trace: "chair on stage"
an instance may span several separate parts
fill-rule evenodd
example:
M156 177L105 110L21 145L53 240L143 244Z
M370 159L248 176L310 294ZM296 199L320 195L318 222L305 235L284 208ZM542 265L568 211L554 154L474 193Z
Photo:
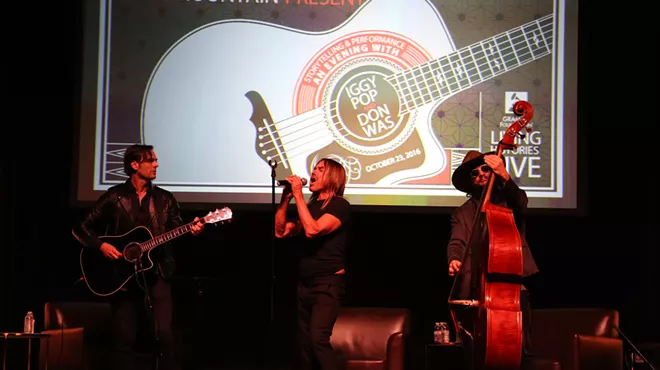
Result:
M331 344L344 361L346 370L403 370L405 365L405 343L409 334L410 320L410 314L407 309L371 307L343 307L340 312L336 321L331 339Z
M49 302L45 304L44 321L44 328L43 333L50 334L49 350L48 359L44 350L40 352L41 359L40 364L48 364L48 368L85 370L90 369L104 369L110 358L103 348L108 348L108 333L110 329L111 310L109 304L97 302L84 302L73 301L69 302Z
M598 308L554 308L552 309L536 309L532 310L531 344L533 353L539 357L556 360L560 362L562 370L623 370L623 343L618 337L616 329L619 324L619 313L614 310Z
M63 301L59 302L46 302L44 309L44 328L43 333L50 334L48 357L46 358L46 350L41 345L40 362L42 369L47 362L49 369L65 370L102 370L107 369L111 359L111 307L108 303L89 301ZM151 367L151 354L138 352L136 356L136 367L147 369Z

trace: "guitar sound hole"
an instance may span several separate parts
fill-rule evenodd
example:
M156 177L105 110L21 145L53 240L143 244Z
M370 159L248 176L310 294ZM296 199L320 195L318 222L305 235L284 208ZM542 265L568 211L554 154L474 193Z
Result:
M138 244L134 244L126 247L123 254L124 254L124 258L129 262L133 263L138 260L141 256L141 249L139 245Z

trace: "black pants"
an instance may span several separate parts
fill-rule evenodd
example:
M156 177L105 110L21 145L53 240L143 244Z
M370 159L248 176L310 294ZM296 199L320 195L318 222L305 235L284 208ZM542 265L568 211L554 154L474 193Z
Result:
M298 342L300 351L299 366L301 370L319 369L324 370L333 370L341 368L340 360L336 355L330 343L330 337L339 311L341 300L345 292L345 283L343 275L334 275L311 279L301 279L298 285L297 294L298 322Z
M522 312L523 320L523 359L531 354L531 306L530 302L529 293L526 289L525 291L521 291L520 300L520 308Z
M145 300L145 293L134 284L129 287L129 292L119 292L111 302L113 315L113 369L120 370L133 370L135 366L134 348L137 340L138 320L140 310L146 310L148 306ZM160 352L162 356L159 360L159 370L179 370L175 354L175 341L171 326L172 322L172 302L170 285L159 276L152 278L154 282L150 284L150 296L153 309L153 318L149 315L141 315L150 321L147 326L150 330L150 337L154 338L154 332L158 334ZM157 331L153 330L156 324Z

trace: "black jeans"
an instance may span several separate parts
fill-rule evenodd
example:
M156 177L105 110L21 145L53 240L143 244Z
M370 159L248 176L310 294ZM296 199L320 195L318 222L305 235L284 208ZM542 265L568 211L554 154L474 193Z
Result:
M333 275L310 279L301 279L298 284L297 295L298 323L298 341L300 352L299 369L304 370L316 369L327 370L334 370L339 369L341 365L330 343L330 339L334 325L339 312L341 301L345 292L345 283L343 275Z
M148 309L144 291L141 290L133 283L127 292L119 292L111 302L113 317L113 369L130 370L135 369L135 345L137 340L138 320L138 311ZM153 317L146 315L149 322L147 326L151 329L150 338L156 331L159 341L159 350L162 356L159 360L159 370L179 370L176 358L175 351L175 342L172 327L172 305L171 286L158 275L150 286L150 296L153 309ZM156 324L157 331L153 330Z

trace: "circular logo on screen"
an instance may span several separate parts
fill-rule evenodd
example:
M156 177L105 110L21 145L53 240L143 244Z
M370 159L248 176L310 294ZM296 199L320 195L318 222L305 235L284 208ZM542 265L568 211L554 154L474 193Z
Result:
M422 70L412 67L431 60L430 55L413 41L401 35L386 31L366 31L346 35L325 46L309 61L300 76L295 89L294 102L294 114L300 114L319 107L323 108L326 123L338 144L355 154L374 155L386 153L402 144L414 131L415 106L423 103L422 88L425 76Z

